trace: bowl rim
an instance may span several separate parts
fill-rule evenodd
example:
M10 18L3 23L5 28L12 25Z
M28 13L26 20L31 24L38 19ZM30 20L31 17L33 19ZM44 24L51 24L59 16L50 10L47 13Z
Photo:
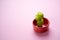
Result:
M46 27L38 27L37 24L35 26L34 21L36 21L36 19L33 20L33 23L34 27L40 28L44 28L43 29L47 27L49 26L49 20L48 19L44 17L43 19L44 19L48 22L46 26ZM43 23L43 25L44 25L44 24Z

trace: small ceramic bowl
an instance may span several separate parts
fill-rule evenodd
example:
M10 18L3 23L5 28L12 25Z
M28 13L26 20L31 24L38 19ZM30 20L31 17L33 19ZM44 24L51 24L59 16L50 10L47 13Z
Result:
M33 27L36 32L38 32L42 33L48 31L49 26L49 22L47 18L43 18L44 20L44 25L43 23L42 27L38 27L37 24L37 22L35 18L33 21Z

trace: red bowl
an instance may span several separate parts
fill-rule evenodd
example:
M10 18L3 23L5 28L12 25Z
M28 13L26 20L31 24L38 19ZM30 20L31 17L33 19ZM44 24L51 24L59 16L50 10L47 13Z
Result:
M47 18L43 18L44 20L44 25L43 23L42 27L39 27L38 28L37 23L36 19L33 20L33 27L36 32L38 32L42 33L48 31L49 23L48 19Z

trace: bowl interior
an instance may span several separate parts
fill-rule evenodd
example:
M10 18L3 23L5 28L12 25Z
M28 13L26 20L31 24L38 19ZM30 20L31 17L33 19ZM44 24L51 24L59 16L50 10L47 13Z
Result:
M47 18L43 18L44 20L44 25L43 23L42 27L48 27L49 26L49 22ZM37 22L35 18L33 21L33 25L37 26Z

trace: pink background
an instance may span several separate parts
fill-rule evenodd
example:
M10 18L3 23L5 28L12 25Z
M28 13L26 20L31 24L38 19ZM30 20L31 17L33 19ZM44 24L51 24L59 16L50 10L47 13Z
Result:
M60 40L60 0L0 0L0 40ZM49 31L41 34L37 33L35 33L33 29L32 22L35 16L35 14L39 11L40 11L44 13L45 17L49 19L50 24L49 29Z

